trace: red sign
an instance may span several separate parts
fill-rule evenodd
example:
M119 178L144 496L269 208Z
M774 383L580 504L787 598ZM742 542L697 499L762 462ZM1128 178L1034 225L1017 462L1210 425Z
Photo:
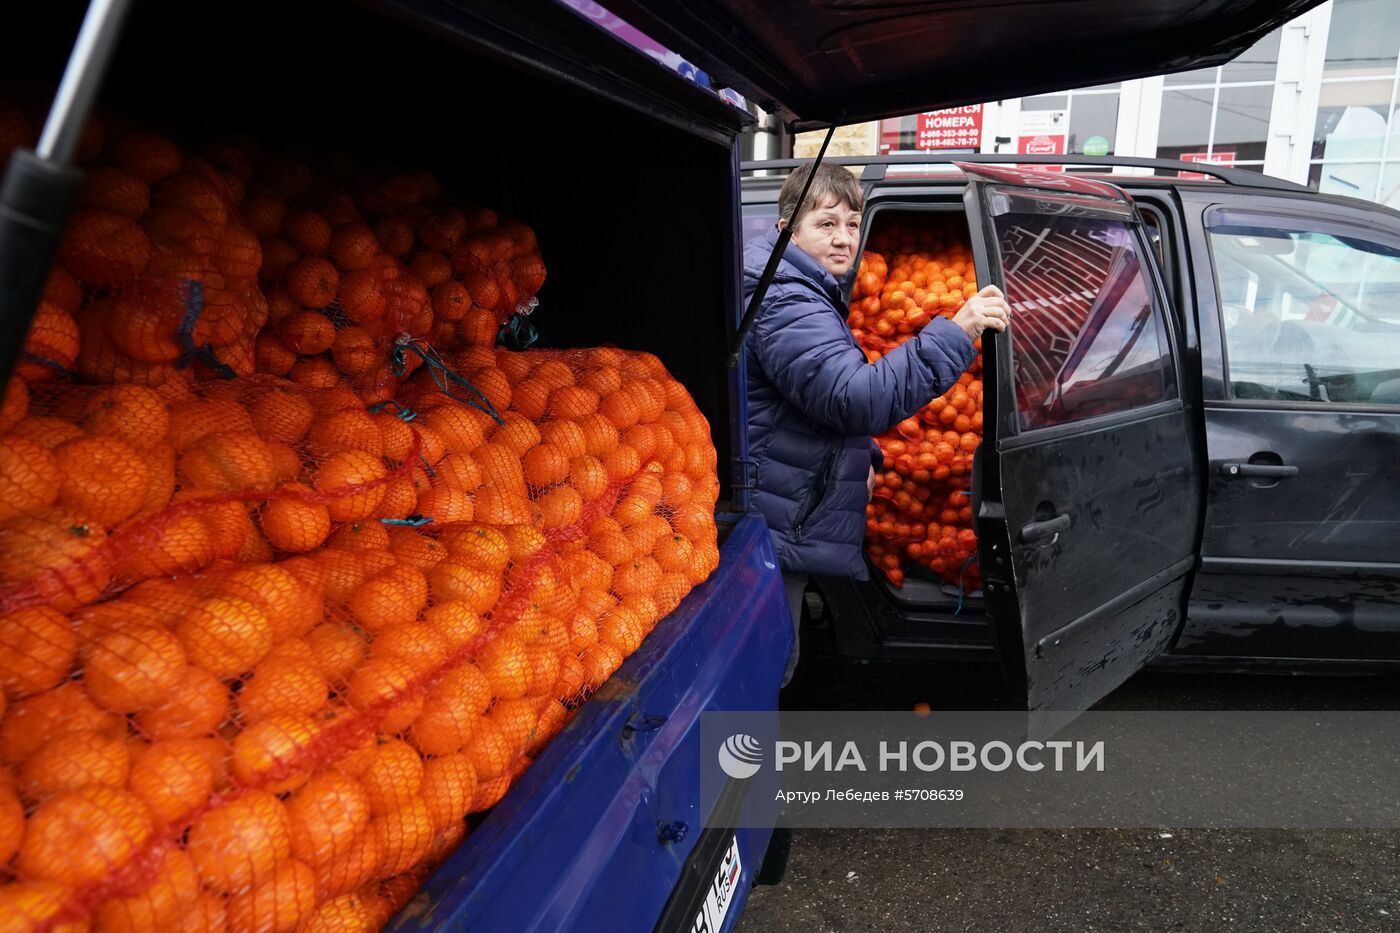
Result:
M1192 162L1204 162L1224 166L1232 166L1235 158L1235 152L1217 150L1212 154L1201 152L1182 153L1178 157L1181 161ZM1212 176L1201 173L1183 171L1178 173L1180 178L1189 179L1206 179Z
M1018 152L1022 154L1051 155L1064 154L1066 137L1060 133L1052 135L1040 135L1020 138Z
M1046 155L1063 155L1066 151L1066 135L1059 133L1049 134L1023 135L1018 138L1018 153L1023 154ZM1038 171L1064 171L1063 165L1041 165L1029 164L1018 167Z
M920 150L962 149L980 150L983 124L983 110L981 104L925 112L918 114L915 147Z

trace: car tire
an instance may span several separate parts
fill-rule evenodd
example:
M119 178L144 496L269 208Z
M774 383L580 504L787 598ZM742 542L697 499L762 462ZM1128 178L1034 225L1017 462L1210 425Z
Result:
M792 842L792 830L787 828L774 828L762 862L755 876L755 885L776 885L782 882L786 874Z

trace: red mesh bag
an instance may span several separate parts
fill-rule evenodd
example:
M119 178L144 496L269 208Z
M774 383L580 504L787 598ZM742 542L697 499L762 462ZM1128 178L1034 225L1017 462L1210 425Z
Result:
M278 189L306 174L286 160L244 158L223 147L200 160L234 181L211 197L194 159L151 135L127 130L95 155L98 164L145 168L132 174L162 203L120 222L92 221L66 247L47 302L77 329L44 312L30 337L28 359L0 403L0 917L18 929L181 930L375 929L466 835L468 815L492 807L584 701L718 563L716 456L707 423L682 385L652 355L612 349L513 352L491 346L504 315L539 285L533 239L522 226L445 207L427 176L395 176L334 199L335 191ZM148 340L166 351L192 313L204 322L209 294L230 291L218 250L196 250L213 220L203 217L183 247L151 246L139 271L130 243L156 243L146 224L157 211L211 211L228 196L237 207L221 221L256 256L231 341L206 340L212 359L137 359ZM296 213L339 206L329 226L328 265L338 275L373 269L383 314L365 315L340 285L300 282L297 266L322 255L307 248L280 272L268 265L291 256L277 244L326 231ZM501 295L491 304L439 310L446 285L491 275ZM150 275L151 261L212 255L217 269ZM448 277L429 287L428 252L446 258ZM274 225L270 190L292 205ZM491 326L466 323L478 307Z
M532 229L486 208L460 205L445 198L441 184L427 172L370 176L355 189L319 180L326 175L292 159L272 159L256 164L242 215L259 236L266 256L260 278L269 298L269 327L259 336L255 355L257 370L314 386L329 384L338 375L349 377L369 405L391 398L398 379L432 355L469 347L493 347L503 324L529 314L546 275Z
M968 591L980 588L969 491L972 457L982 437L981 341L977 341L978 356L952 389L876 439L885 459L867 509L866 553L893 584L902 585L909 561ZM951 317L978 288L970 250L963 236L951 223L903 218L884 222L873 232L853 289L847 322L872 363L913 336L936 316Z

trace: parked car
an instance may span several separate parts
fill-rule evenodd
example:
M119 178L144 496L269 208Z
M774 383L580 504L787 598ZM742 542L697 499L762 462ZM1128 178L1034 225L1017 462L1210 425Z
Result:
M699 791L700 718L703 711L773 709L791 635L776 560L762 519L747 509L742 378L725 366L740 317L738 136L751 117L664 69L564 5L544 0L484 0L468 4L397 0L185 4L155 0L135 5L104 81L80 82L58 112L100 90L101 105L198 145L223 133L429 169L454 189L471 191L533 227L549 270L536 320L550 345L568 347L614 344L651 351L684 383L711 424L722 483L721 565L581 709L392 924L394 929L730 929L763 860L770 834L763 826L731 830L747 796L741 781L708 800ZM1009 17L1005 7L919 6L906 12L809 6L775 27L765 6L618 3L616 11L713 77L793 124L799 119L860 118L1223 62L1314 2L1160 0L1124 19L1113 0L1091 0L1071 23L1053 3L1026 3L1026 17ZM17 354L78 180L59 166L7 178L0 220L0 326ZM13 27L0 36L0 78L31 97L60 74L84 5L64 2L9 10ZM1194 514L1188 405L1178 400L1139 433L1182 469L1160 478L1184 499L1161 546L1185 562ZM1006 591L1035 631L1055 629L1078 608L1055 605L1053 572L1025 592ZM1074 692L1031 692L1036 701L1083 703L1151 652L1134 647L1103 677ZM931 34L960 29L981 38L958 47L910 40L910 25ZM1088 625L1075 657L1121 637L1116 628ZM856 45L824 46L835 22L860 31ZM1115 55L1063 54L1085 42L1114 48ZM1007 501L1007 523L1029 521L1024 505ZM802 57L815 47L829 62L815 71ZM82 48L103 50L116 30L105 30ZM1128 475L1094 477L1128 489ZM82 53L77 71L105 59ZM1110 602L1098 588L1079 602ZM876 70L861 65L862 54L882 59ZM1008 478L1025 468L1001 458ZM1167 623L1142 638L1156 646ZM1172 594L1149 587L1154 606ZM1105 446L1124 435L1116 420Z
M1000 659L1035 707L1076 708L1096 700L1144 663L1199 667L1370 670L1400 663L1400 250L1400 213L1371 203L1334 196L1243 170L1141 159L1079 157L1068 172L1031 171L1066 157L957 156L958 166L928 155L836 159L859 168L866 192L866 239L891 212L932 211L962 215L981 277L1006 289L1013 308L1012 327L986 344L987 429L973 491L985 592L968 595L958 613L956 588L913 579L898 589L873 573L871 582L820 579L840 648L851 655ZM774 223L778 188L794 162L744 163L743 199L746 232ZM1065 318L1065 298L1090 277L1101 285L1082 316ZM1100 263L1104 242L1132 263L1085 278L1076 265ZM1134 313L1148 309L1152 319L1123 322L1125 290ZM1057 405L1044 408L1046 376L1054 382Z

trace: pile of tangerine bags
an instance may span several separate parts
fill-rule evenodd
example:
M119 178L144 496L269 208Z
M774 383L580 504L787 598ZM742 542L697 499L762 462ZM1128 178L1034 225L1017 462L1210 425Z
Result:
M193 154L146 130L94 123L81 154L92 180L0 409L0 925L7 929L241 931L378 929L468 832L467 816L495 805L574 712L719 561L715 530L716 454L705 417L655 356L609 348L514 352L495 346L499 327L544 281L532 231L481 207L458 206L426 172L365 176L346 186L290 157L224 144Z
M980 587L970 495L972 457L982 438L981 340L976 359L953 388L875 440L885 457L867 512L866 551L872 563L895 585L903 585L906 564L911 561L970 591ZM978 289L969 248L950 227L908 218L886 221L870 236L853 289L847 323L872 363L919 332L935 316L951 317Z

